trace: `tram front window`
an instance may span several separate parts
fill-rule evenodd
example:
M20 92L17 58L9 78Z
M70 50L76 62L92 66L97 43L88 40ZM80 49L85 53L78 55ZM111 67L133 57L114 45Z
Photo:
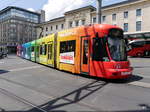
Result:
M113 60L118 61L126 61L127 59L126 44L125 40L123 38L123 32L122 31L117 29L113 29L112 31L111 29L109 36L108 37L108 41L110 52L110 54Z
M108 52L107 54L106 44L103 38L102 38L97 37L93 38L93 52L92 59L95 61L109 61Z

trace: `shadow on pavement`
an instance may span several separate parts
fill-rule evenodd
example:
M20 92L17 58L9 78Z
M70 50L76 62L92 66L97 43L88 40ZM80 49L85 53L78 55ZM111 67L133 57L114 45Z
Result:
M77 104L76 103L81 106L84 106L86 109L86 107L93 108L94 111L94 107L90 106L87 104L81 103L80 101L89 96L95 92L102 88L106 85L107 85L107 83L103 81L99 81L95 80L97 81L93 81L69 93L59 97L57 97L50 101L46 103L39 106L37 107L43 110L45 111L38 110L37 108L33 108L27 111L7 111L1 108L0 107L0 112L67 112L67 110L60 110L57 108L59 108L73 104Z
M143 79L143 77L137 75L133 75L125 79L121 79L111 80L107 80L111 83L115 83L118 84L116 83L121 84L124 83L122 84L127 83L128 83L136 81L139 81Z
M148 109L146 110L130 110L118 111L105 111L108 112L150 112L150 110Z
M129 57L132 58L136 58L134 59L139 58L143 59L146 58L150 58L150 56L146 56L142 57Z
M150 66L133 66L133 68L150 68Z
M8 73L9 71L4 70L0 70L0 74Z
M98 81L94 81L82 87L67 94L60 97L54 99L40 106L39 107L47 111L51 111L53 112L53 111L56 112L57 110L55 111L55 109L59 108L73 104L78 103L79 105L83 105L85 104L80 104L80 102L78 101L80 101L92 94L102 88L106 85L108 84L106 82ZM31 112L34 111L34 107L31 111L30 109Z
M8 111L4 109L0 108L0 112L67 112L67 110L57 109L65 106L73 105L71 104L76 104L76 103L81 106L92 108L92 107L87 104L81 103L80 101L89 96L95 92L102 88L106 85L109 84L103 81L99 81L95 80L91 82L73 91L72 91L69 93L59 97L57 97L50 101L46 103L39 106L37 107L39 108L45 111L38 110L37 108L33 108L29 110L25 111L18 111L20 110L16 111L12 111L14 110Z
M96 80L96 81L91 82L86 85L85 85L82 87L62 96L55 98L52 100L46 103L39 106L38 107L43 110L45 111L38 110L37 108L33 108L29 110L25 111L7 111L3 109L0 108L0 112L67 112L67 110L57 109L59 108L70 105L78 103L77 104L79 105L91 108L97 112L150 112L150 106L149 106L145 104L139 104L138 106L142 107L141 108L141 110L128 110L112 111L114 110L110 111L99 110L96 108L92 107L92 104L90 107L87 103L87 106L85 103L79 102L82 100L92 94L100 89L102 89L105 85L109 84L107 82L101 81ZM132 77L132 81L135 80L139 80L142 78L140 77L139 77L135 75L133 76Z

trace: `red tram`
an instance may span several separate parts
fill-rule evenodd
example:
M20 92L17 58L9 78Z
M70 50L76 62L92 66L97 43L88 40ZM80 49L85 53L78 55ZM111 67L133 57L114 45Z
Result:
M124 38L123 31L122 29L116 26L104 24L93 24L95 25L82 26L62 31L56 33L40 39L36 40L35 41L34 45L31 47L35 47L33 52L34 52L35 56L35 62L43 64L62 70L68 71L74 73L82 74L99 77L110 79L117 79L126 78L132 75L132 67L130 67L130 63L128 59L127 58L127 52L126 50L127 44ZM28 53L23 50L20 51L24 52L21 54L29 55L33 53L29 53ZM24 49L25 45L23 45L22 49ZM32 59L27 58L30 60ZM27 47L30 48L30 46ZM27 56L30 57L32 56ZM22 57L25 58L27 57Z

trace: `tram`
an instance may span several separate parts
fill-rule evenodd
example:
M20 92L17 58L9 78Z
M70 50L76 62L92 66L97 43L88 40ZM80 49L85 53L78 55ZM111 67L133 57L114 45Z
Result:
M34 41L23 44L22 47L19 47L17 55L23 58L42 64L61 70L66 71L73 73L81 74L98 77L109 79L118 79L127 78L132 75L132 68L128 59L127 56L126 48L127 44L124 38L122 29L116 26L105 24L92 24L94 25L82 26L78 27L61 31L47 36Z

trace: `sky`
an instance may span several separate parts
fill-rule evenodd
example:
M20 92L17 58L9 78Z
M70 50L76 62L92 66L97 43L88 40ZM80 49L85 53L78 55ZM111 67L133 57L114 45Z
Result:
M0 10L7 7L8 6L15 6L30 10L30 11L34 11L41 10L39 9L45 10L46 16L46 21L48 21L48 20L62 16L63 16L63 14L67 11L75 9L89 5L92 5L96 7L96 1L98 0L0 0ZM112 4L123 1L126 1L124 0L101 0L103 1L102 4L104 6Z

